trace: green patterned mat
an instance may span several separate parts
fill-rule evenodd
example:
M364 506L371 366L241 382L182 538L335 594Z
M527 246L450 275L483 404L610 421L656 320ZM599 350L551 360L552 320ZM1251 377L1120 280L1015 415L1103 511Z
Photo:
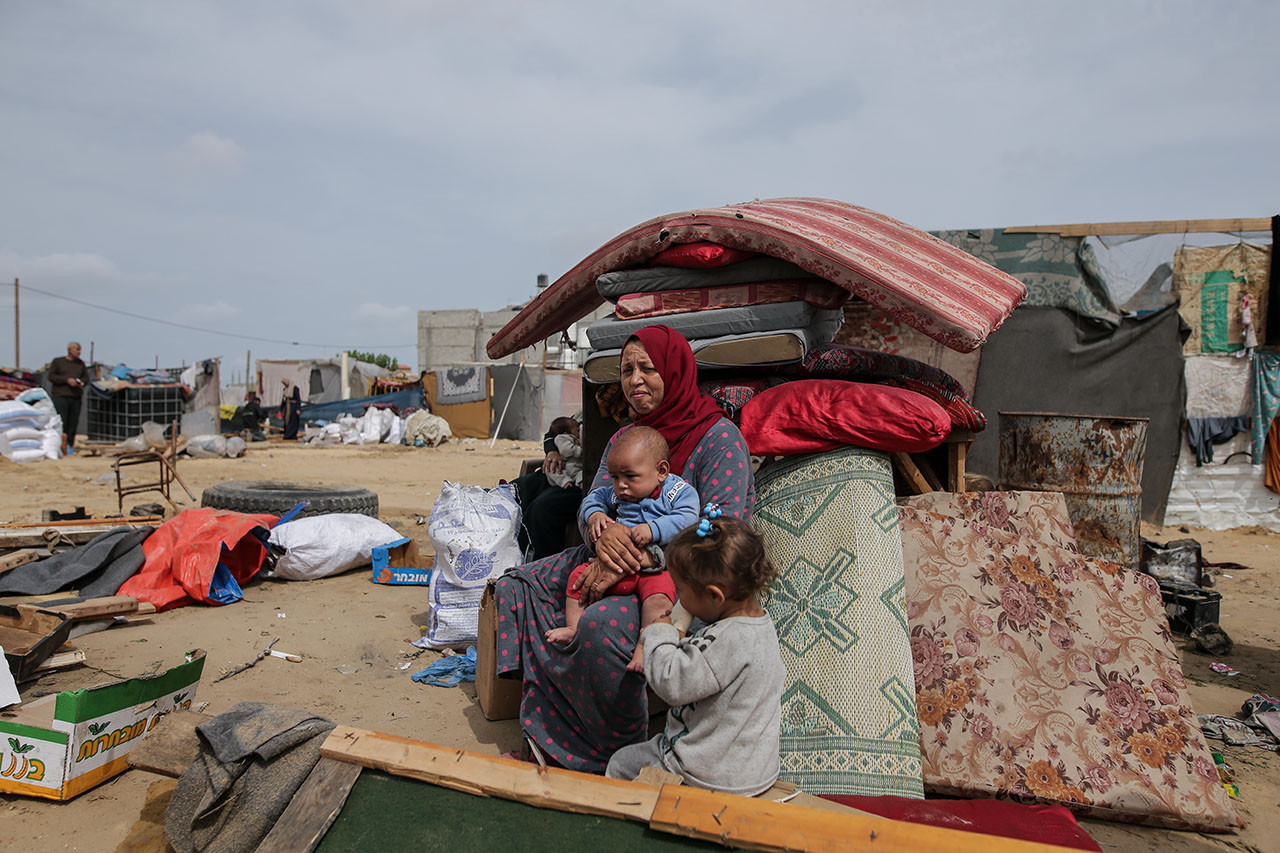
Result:
M912 665L905 609L902 545L889 458L883 453L847 447L837 451L782 459L759 473L753 524L761 534L780 575L763 602L777 628L787 676L782 703L782 778L813 794L892 795L923 798L922 771Z

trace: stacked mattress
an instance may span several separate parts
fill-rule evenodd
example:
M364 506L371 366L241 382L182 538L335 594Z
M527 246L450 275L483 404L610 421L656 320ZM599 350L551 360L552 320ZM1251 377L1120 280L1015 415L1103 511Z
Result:
M596 285L601 296L615 304L614 314L590 324L586 332L593 351L583 368L587 378L596 383L616 382L621 349L631 335L648 325L665 324L677 330L689 340L700 368L721 368L788 364L800 361L813 348L832 341L843 319L842 307L849 295L845 290L780 259L758 255L721 266L702 268L663 266L617 271L600 276Z

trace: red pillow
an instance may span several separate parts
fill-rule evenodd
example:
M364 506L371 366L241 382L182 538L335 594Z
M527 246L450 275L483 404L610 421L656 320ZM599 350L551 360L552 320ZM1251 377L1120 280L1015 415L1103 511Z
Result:
M937 446L950 433L951 419L937 402L909 390L879 385L820 379L793 381L758 393L741 410L740 427L751 453L758 455L793 455L831 450L848 445L893 452L920 452Z
M707 241L700 241L674 245L650 259L650 265L695 269L721 267L754 257L756 253L729 248Z

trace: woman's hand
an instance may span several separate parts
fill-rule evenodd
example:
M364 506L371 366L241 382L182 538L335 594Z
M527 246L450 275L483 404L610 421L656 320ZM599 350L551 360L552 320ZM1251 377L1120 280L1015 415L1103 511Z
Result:
M592 561L579 577L573 589L580 590L579 603L584 608L599 601L623 576L602 566L600 560L596 559Z
M547 474L556 474L562 472L564 468L564 461L562 455L556 450L551 450L546 456L542 466L542 471Z
M614 522L607 525L596 540L595 545L598 561L607 569L617 574L635 574L643 567L642 550L632 542L629 528L624 525Z

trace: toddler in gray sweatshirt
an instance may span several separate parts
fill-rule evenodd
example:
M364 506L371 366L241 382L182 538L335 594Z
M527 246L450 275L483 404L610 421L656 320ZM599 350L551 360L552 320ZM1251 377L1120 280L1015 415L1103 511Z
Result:
M612 778L633 779L649 764L683 776L690 785L750 796L767 790L776 781L779 769L780 704L785 675L774 626L758 601L758 593L767 587L775 573L758 535L743 521L721 517L713 505L708 505L706 518L673 539L666 551L667 566L683 607L706 625L685 638L665 617L642 631L646 678L655 693L670 705L664 732L648 741L622 748L612 756L605 774Z

